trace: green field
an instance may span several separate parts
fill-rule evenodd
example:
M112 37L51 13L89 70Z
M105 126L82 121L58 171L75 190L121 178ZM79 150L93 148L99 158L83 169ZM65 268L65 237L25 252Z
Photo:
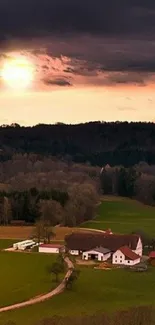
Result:
M93 314L97 312L105 312L114 311L120 309L125 309L131 306L135 306L151 304L155 304L155 268L151 268L145 273L132 272L128 270L123 270L119 269L113 270L96 270L89 268L82 268L81 274L77 282L72 290L67 290L63 293L54 297L50 300L43 303L28 307L18 310L0 314L0 324L3 325L6 321L11 320L15 322L18 325L36 324L38 320L51 317L54 315L64 316L69 315Z
M9 321L13 321L18 325L36 325L38 321L44 318L49 318L53 316L71 316L85 314L93 314L103 312L111 312L116 310L125 309L141 305L155 305L155 268L150 267L146 273L132 272L124 269L106 270L106 271L83 267L78 280L72 290L68 290L46 302L9 312L0 314L0 325L3 325ZM21 301L49 290L54 284L46 271L46 266L53 261L55 257L51 255L32 253L10 253L0 252L1 264L0 274L2 281L0 293L0 305L3 306L14 302ZM98 209L97 215L95 219L83 224L82 227L85 227L105 230L109 228L114 232L119 233L130 233L137 230L142 230L150 236L155 237L155 208L142 205L141 203L127 199L121 199L109 198L102 202ZM11 245L11 241L0 240L0 249Z
M1 285L0 294L0 307L23 301L40 294L50 291L56 284L52 280L52 276L49 275L47 271L47 266L52 263L55 259L54 255L45 254L29 253L5 252L0 252L0 259L1 263L0 272Z
M10 239L0 239L0 250L1 250L12 247L13 245L13 243L17 242L20 240Z
M98 229L105 230L109 228L114 232L119 233L131 233L132 231L141 230L151 236L155 237L155 207L146 206L138 202L127 199L114 201L111 197L111 200L103 201L99 207L97 217L93 220L83 223L82 227Z

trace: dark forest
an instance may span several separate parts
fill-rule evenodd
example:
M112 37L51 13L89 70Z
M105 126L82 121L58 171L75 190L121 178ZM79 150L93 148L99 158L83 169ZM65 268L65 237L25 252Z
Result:
M89 163L95 166L102 166L108 164L112 166L122 165L126 167L132 166L142 161L146 162L151 165L155 163L155 123L141 123L115 122L111 123L101 122L90 122L90 123L74 125L66 125L62 123L58 123L55 125L46 125L40 124L33 127L20 127L17 123L10 126L0 126L0 147L1 151L0 160L3 161L11 158L14 153L34 153L48 156L49 155L56 156L59 158L65 158L80 163Z

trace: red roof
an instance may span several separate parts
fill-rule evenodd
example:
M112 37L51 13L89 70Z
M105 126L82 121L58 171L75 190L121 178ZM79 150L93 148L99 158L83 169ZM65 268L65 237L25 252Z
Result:
M99 247L101 246L107 248L113 252L117 250L121 247L126 246L130 247L132 250L136 250L138 242L140 238L138 235L127 235L117 234L97 233L98 232L92 233L85 233L73 232L72 234L65 236L66 245L69 250L76 250L87 251L92 249L95 247Z
M149 255L149 258L155 258L155 251L151 251Z
M60 244L40 244L39 247L52 248L63 248L64 246Z
M138 255L134 252L128 247L126 246L124 246L118 249L127 257L127 258L131 260L135 260L139 258L141 256Z

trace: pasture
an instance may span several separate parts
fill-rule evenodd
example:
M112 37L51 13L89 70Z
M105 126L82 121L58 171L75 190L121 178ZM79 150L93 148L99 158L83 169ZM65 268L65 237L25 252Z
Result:
M150 267L147 272L142 273L119 269L113 270L96 270L90 267L81 267L81 272L78 280L75 284L72 290L67 290L63 293L45 302L10 312L0 314L0 325L3 325L9 321L15 322L18 325L36 325L38 321L44 318L49 318L56 315L61 316L71 316L85 314L93 314L103 312L110 312L140 305L155 305L155 268ZM33 253L10 253L0 252L1 262L0 277L3 279L0 294L0 306L21 301L48 291L55 285L46 270L48 264L53 262L56 256ZM155 208L144 205L136 201L122 198L104 197L104 201L100 204L96 218L81 225L81 227L90 229L91 228L105 230L109 228L114 232L119 233L130 233L137 230L142 230L149 235L155 237ZM0 227L0 238L28 238L32 233L34 227ZM56 227L54 231L56 232L56 236L53 240L63 240L65 235L73 231L73 228ZM0 239L0 248L4 248L15 240L8 240ZM1 228L5 229L5 237L3 237Z
M14 243L17 241L14 239L0 239L0 250L7 249L5 248L10 248L14 245L12 244Z
M0 314L0 325L4 325L6 321L10 320L18 325L35 325L40 320L44 318L49 318L55 315L62 316L71 316L85 314L89 315L101 312L112 312L118 310L125 309L132 306L155 304L155 268L151 268L145 273L132 272L128 270L123 270L119 269L106 271L93 269L88 267L82 267L81 270L80 276L77 282L74 286L72 290L67 290L63 293L54 297L50 300L39 304L7 313Z
M83 223L81 227L98 229L105 230L109 228L114 232L119 233L131 233L132 231L141 230L151 236L155 237L155 207L146 206L134 200L124 199L120 198L114 199L116 198L111 197L111 199L105 197L105 199L98 208L98 212L96 218L90 221Z
M55 261L56 256L55 255L32 253L3 252L1 250L0 255L1 266L0 269L1 288L0 293L0 307L1 307L20 302L49 291L57 284L51 280L54 278L47 272L47 266Z

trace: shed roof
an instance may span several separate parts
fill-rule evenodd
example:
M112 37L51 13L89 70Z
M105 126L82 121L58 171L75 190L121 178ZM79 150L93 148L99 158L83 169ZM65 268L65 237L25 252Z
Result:
M65 245L57 244L40 244L39 247L52 248L63 248L64 246Z

